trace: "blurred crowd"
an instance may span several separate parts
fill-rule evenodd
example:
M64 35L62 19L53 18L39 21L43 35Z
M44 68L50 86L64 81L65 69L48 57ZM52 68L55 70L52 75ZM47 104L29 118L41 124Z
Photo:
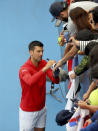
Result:
M55 67L53 68L53 72L54 71L60 67L63 67L63 65L67 64L68 68L69 82L69 91L66 97L68 101L67 102L64 110L62 110L57 114L56 119L57 124L61 126L66 124L67 131L89 131L93 130L94 131L98 131L98 0L91 0L87 1L83 0L71 0L69 1L65 0L67 1L63 1L55 2L51 3L49 10L51 14L53 17L53 22L55 19L56 23L56 27L58 27L62 26L62 30L59 35L58 40L59 47L60 46L64 46L64 49L65 48L63 57L57 62ZM79 95L79 91L86 86L86 84L83 88L80 83L80 79L83 74L88 78L89 84L87 90L84 89L83 96L80 100ZM82 59L79 63L78 61L78 56L79 58L82 54Z

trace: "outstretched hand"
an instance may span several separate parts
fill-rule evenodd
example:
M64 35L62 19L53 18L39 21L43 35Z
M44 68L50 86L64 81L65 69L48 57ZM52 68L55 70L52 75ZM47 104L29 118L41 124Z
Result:
M53 69L54 72L57 68L62 66L62 60L59 60L56 64L54 68Z
M74 73L69 76L71 79L75 79L76 77L75 73Z
M89 95L90 94L86 93L83 95L83 100L86 101L84 100L88 99Z
M46 65L45 67L48 69L54 64L57 62L54 60L49 60Z
M58 41L60 46L64 46L64 44L65 44L67 40L65 39L64 34L62 31L58 39Z
M56 61L54 60L49 60L45 66L42 70L44 72L48 70L52 65L56 63Z
M69 38L69 42L72 46L73 45L79 46L79 42L80 41L76 40L73 36Z
M81 101L81 99L78 103L78 106L83 109L87 109L87 103L85 101Z

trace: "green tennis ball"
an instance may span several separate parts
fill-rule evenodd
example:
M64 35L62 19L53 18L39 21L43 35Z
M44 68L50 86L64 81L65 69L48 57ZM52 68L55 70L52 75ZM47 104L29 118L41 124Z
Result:
M58 40L59 44L61 41L61 37L59 37Z
M98 106L98 89L97 89L93 91L92 91L89 97L90 103L90 105Z

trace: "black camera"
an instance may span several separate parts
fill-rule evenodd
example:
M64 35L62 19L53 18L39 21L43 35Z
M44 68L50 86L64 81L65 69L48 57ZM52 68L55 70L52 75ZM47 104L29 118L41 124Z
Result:
M54 78L57 78L59 75L60 69L58 67L53 73ZM56 65L56 63L52 65L52 70ZM49 61L49 58L46 59Z
M54 72L54 74L53 72L54 78L55 78L59 76L59 73L60 71L58 67Z
M54 78L57 78L59 75L60 69L58 67L53 73ZM57 65L55 64L52 66L55 67Z

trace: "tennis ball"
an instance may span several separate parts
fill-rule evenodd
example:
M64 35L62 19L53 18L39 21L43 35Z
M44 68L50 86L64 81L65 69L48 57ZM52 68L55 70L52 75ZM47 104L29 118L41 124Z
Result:
M77 52L80 53L80 50Z
M61 41L61 37L59 37L58 40L59 44Z
M98 89L94 89L96 90L92 91L89 97L90 105L98 106Z

